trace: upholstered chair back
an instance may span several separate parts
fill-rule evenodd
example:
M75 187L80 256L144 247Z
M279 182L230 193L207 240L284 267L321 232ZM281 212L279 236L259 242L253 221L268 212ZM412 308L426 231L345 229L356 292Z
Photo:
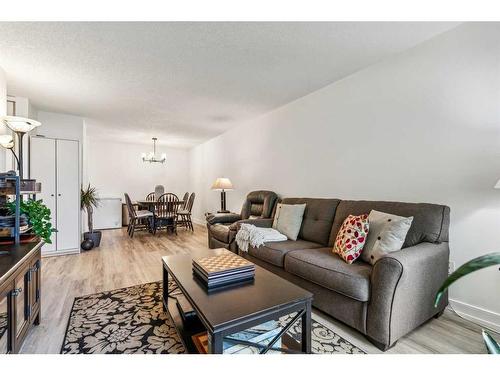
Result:
M244 203L241 211L241 215L242 219L254 218L268 218L272 217L273 211L278 198L277 194L271 191L261 190L257 191L253 191L248 194Z
M156 200L158 200L160 196L164 194L165 193L165 189L163 185L156 185L155 188L155 196Z

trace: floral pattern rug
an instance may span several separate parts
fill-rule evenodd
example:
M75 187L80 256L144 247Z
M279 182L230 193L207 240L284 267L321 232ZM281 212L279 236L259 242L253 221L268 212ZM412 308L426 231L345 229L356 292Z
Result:
M162 282L154 282L75 298L61 350L61 354L135 354L178 354L187 352L168 313L163 311L162 298ZM365 354L362 350L340 336L329 328L315 320L314 312L312 318L312 352L317 353L344 354ZM292 337L300 341L300 322L297 322L289 331ZM181 293L172 281L169 286L174 293ZM280 324L284 326L291 316L285 316L280 319Z

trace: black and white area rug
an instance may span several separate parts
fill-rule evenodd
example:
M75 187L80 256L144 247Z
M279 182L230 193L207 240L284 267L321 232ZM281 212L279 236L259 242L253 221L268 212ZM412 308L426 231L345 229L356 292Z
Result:
M175 354L186 353L185 348L168 314L163 311L162 300L162 282L154 282L75 298L61 350L61 354L135 354L161 353ZM312 319L312 349L314 353L325 354L365 354L362 350L334 332L327 323L313 312ZM292 337L300 337L300 321L288 331ZM287 318L280 319L280 324L286 324ZM175 284L171 282L170 288L176 288Z

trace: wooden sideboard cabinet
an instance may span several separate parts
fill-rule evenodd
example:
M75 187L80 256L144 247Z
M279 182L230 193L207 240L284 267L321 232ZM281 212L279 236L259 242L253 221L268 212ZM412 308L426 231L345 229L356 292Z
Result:
M0 245L0 252L7 252L0 256L0 354L13 353L18 353L27 334L32 324L38 325L40 321L41 295L41 249L43 242L15 245Z

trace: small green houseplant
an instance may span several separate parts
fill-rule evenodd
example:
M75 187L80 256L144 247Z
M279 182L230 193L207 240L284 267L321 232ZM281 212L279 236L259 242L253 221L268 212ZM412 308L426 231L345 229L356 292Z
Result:
M56 229L52 228L51 219L51 210L40 200L29 199L27 200L20 201L20 213L27 216L29 225L32 227L32 232L46 243L51 244L51 236L53 232L56 232ZM15 210L15 202L9 202L8 207L11 214L14 214Z
M448 277L438 291L435 300L435 306L437 306L444 293L449 287L449 286L462 277L484 268L500 264L500 252L492 253L472 259L464 264L460 267ZM490 334L483 329L482 332L483 339L487 349L490 354L500 354L500 344L494 340Z
M84 232L84 238L85 240L89 239L93 241L95 247L99 247L102 235L102 232L98 231L94 231L93 224L93 214L94 208L98 207L99 203L97 189L89 184L86 188L81 187L81 209L87 211L88 232Z

